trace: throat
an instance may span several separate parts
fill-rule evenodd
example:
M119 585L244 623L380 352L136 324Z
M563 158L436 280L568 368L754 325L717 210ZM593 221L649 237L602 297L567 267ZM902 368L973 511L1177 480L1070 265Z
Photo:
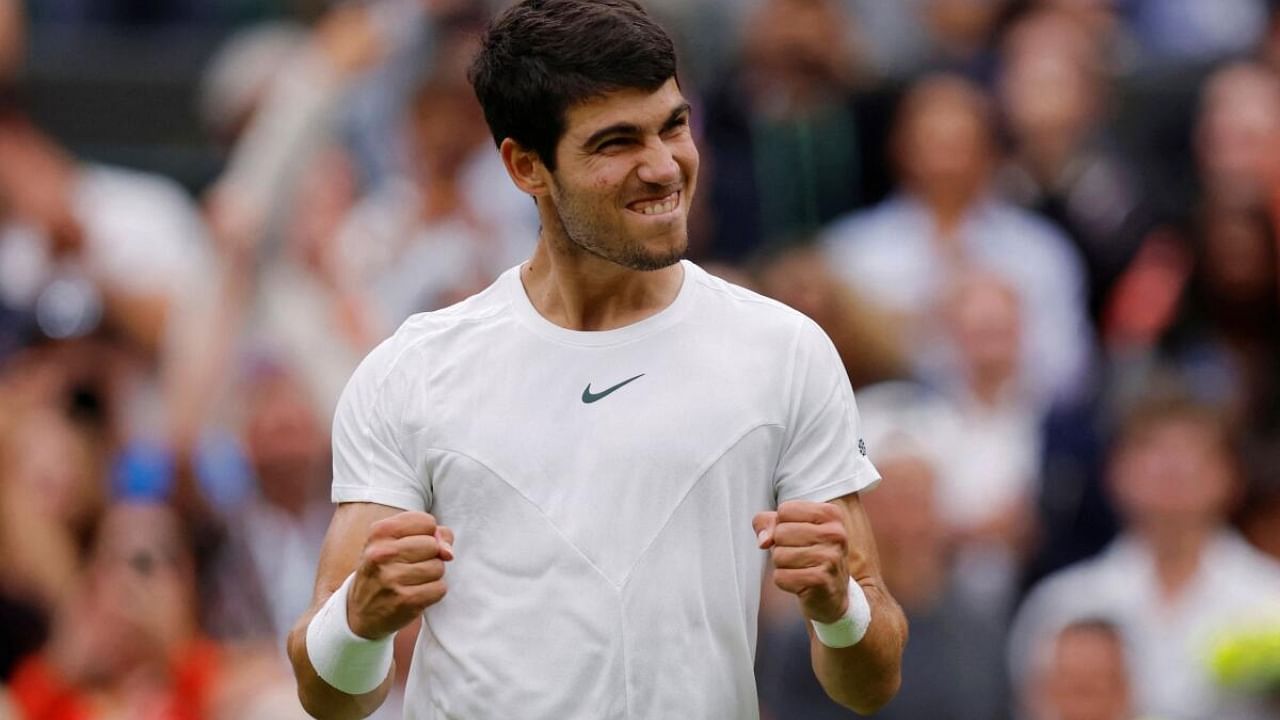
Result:
M684 267L679 263L660 270L647 272L631 270L592 257L573 259L547 250L545 242L540 242L533 258L521 268L520 277L528 298L538 313L553 324L574 331L604 331L617 329L639 322L660 312L672 304L678 296L684 280Z

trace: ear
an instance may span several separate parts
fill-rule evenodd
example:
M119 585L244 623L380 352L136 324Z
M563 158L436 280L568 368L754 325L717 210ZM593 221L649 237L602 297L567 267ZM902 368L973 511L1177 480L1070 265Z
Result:
M538 154L532 150L525 148L510 137L503 140L500 146L500 154L504 165L511 179L520 190L536 199L549 193L548 177L549 173Z

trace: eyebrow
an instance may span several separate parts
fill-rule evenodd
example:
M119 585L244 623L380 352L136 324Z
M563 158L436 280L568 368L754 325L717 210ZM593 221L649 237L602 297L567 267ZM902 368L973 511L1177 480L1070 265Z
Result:
M628 135L632 136L641 134L642 130L638 125L631 123L616 123L593 133L582 145L586 148L592 148L599 142L612 135ZM663 125L663 130L674 125L680 116L691 111L691 105L687 102L683 102L672 111Z

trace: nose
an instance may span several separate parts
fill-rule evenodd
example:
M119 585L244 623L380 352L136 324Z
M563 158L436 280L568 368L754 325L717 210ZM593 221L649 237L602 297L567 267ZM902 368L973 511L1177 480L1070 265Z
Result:
M656 139L647 144L638 172L638 178L643 182L650 185L670 186L679 184L681 177L681 169L670 146L661 139Z

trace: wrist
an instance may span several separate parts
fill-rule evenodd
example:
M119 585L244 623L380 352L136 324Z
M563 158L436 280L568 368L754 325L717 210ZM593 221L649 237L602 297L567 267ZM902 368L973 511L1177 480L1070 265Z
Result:
M853 579L849 578L846 607L843 614L835 621L827 623L814 620L810 620L817 638L824 646L836 649L850 647L858 643L865 635L871 621L871 608L862 587Z
M308 624L305 641L308 657L318 676L335 689L350 695L362 695L377 689L389 674L393 657L393 634L374 640L363 637L353 630L349 619L348 596L354 575L350 575L325 603Z

